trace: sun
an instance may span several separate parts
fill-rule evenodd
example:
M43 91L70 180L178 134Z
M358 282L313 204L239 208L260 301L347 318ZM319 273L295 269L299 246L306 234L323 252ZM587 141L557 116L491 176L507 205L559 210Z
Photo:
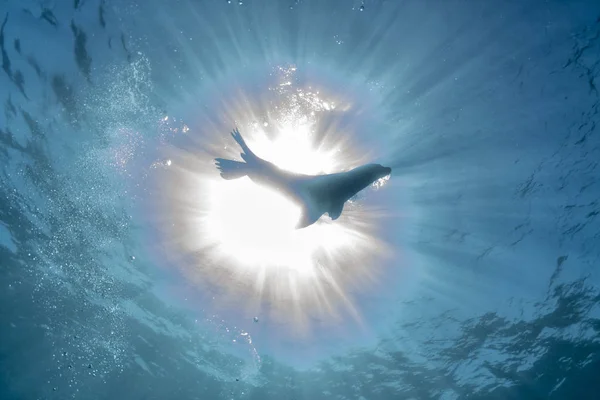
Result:
M213 302L253 314L268 311L272 319L290 324L296 333L308 328L311 318L335 319L349 313L360 320L348 291L364 285L376 276L378 260L386 254L386 244L379 239L377 214L364 205L350 202L341 217L334 221L324 214L314 225L301 229L294 229L301 215L300 206L273 189L256 184L246 177L233 180L222 180L214 164L215 156L239 160L239 150L227 133L233 126L213 126L203 131L197 144L174 150L168 155L169 163L159 173L161 201L157 214L166 216L161 226L166 238L165 252L191 282L215 294ZM328 98L312 88L294 88L287 85L268 100L261 98L229 104L233 119L251 149L260 157L290 172L314 175L345 171L365 162L353 147L348 134L341 135L335 124L329 124L325 129L318 124L323 116L336 111L337 98ZM272 108L259 113L247 108L247 104L271 104ZM372 186L379 187L387 182L383 178ZM186 135L194 135L194 130L190 128Z
M202 236L207 237L217 245L223 254L228 254L247 267L257 267L290 268L300 273L310 275L315 264L314 259L319 249L326 248L331 251L335 251L342 245L349 242L349 238L339 226L323 221L319 224L300 230L295 229L301 211L299 206L275 190L254 183L249 178L245 177L240 179L227 181L220 179L212 180L208 186L210 198L209 211L204 224L198 228L206 230ZM282 129L275 140L268 140L264 131L258 130L247 139L248 144L259 156L272 162L279 167L294 172L309 174L328 173L334 165L339 163L335 158L335 151L319 151L310 143L309 128L305 123L296 129L289 127Z

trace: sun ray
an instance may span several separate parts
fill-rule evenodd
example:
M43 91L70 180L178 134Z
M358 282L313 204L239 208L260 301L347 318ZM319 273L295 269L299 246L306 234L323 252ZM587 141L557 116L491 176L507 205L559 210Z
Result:
M360 322L360 316L347 290L374 279L379 261L386 255L387 245L377 238L378 218L369 209L351 202L338 220L332 221L325 215L315 224L300 230L293 229L300 215L300 207L276 191L256 184L246 177L234 180L221 179L212 161L214 157L239 159L239 151L226 132L234 126L222 127L213 124L205 127L192 146L173 148L166 158L172 162L157 179L161 186L162 199L159 212L168 216L161 226L161 230L170 240L165 251L191 280L219 293L215 301L241 308L255 306L270 310L271 317L277 320L292 322L297 332L309 330L309 322L313 317L337 320L345 313ZM274 87L275 99L253 99L250 94L238 92L233 103L221 98L222 106L243 133L248 144L257 155L288 171L307 174L320 174L347 170L365 161L351 145L350 135L341 135L333 124L324 132L319 129L319 120L334 112L343 115L346 111L335 108L344 99L328 98L311 88L300 88L287 84ZM382 187L388 180L382 179L373 184L373 190ZM253 109L249 104L261 104L264 109ZM188 137L193 137L194 129L189 127Z

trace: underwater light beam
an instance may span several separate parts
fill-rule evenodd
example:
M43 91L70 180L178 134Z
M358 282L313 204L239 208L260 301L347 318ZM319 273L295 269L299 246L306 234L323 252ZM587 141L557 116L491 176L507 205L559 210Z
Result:
M364 155L358 154L350 145L351 132L340 133L335 123L330 123L324 132L318 125L320 118L347 116L346 111L334 111L341 99L324 101L318 93L291 85L276 86L277 90L266 90L260 97L241 102L238 90L234 96L224 93L212 103L227 107L227 112L244 132L244 140L257 158L274 166L284 176L302 176L332 174L348 184L351 176L363 176L362 182L339 195L339 203L347 204L341 216L332 211L330 215L340 219L318 218L332 206L322 206L318 217L314 213L304 229L294 229L303 211L302 202L281 194L271 186L257 185L246 176L231 180L221 179L212 160L217 156L235 158L237 153L226 141L227 127L205 124L201 135L195 135L193 127L185 134L193 143L182 148L168 147L168 158L173 164L158 171L156 182L160 188L161 199L156 215L165 216L159 227L167 242L165 253L190 281L215 293L214 305L241 310L249 316L267 312L273 320L290 324L294 332L299 333L308 327L311 318L335 322L347 313L360 320L349 293L375 280L381 261L388 253L388 246L378 238L380 213L350 198L361 189L370 185L377 189L387 182L391 169L381 166L359 167L356 172L344 172L364 163ZM204 110L207 114L199 117L214 120L215 110ZM268 105L272 107L254 110L247 105ZM348 102L343 110L352 108ZM326 178L316 177L317 182Z

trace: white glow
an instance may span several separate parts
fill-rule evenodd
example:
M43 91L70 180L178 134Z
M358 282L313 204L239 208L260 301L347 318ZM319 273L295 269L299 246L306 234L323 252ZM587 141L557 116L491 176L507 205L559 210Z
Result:
M276 192L256 185L247 178L243 178L237 181L213 182L210 187L211 207L206 226L214 240L218 243L223 253L232 255L240 262L247 264L271 264L280 265L286 263L289 258L294 258L290 252L296 250L290 237L300 213L299 208Z
M274 190L256 184L246 177L235 180L213 180L209 186L210 200L210 207L204 228L223 254L231 255L239 262L246 266L261 267L286 267L311 276L315 256L319 249L324 248L331 252L337 250L341 246L349 244L350 238L339 225L324 222L299 230L295 229L301 213L300 207ZM269 141L264 133L260 130L248 140L249 146L260 156L274 163L279 167L294 172L311 174L328 173L336 162L333 151L326 152L315 150L311 143L308 124L302 124L295 130L290 126L286 127L274 141Z
M214 157L240 160L240 150L228 133L236 125L251 149L259 156L288 171L313 175L343 171L372 160L363 160L364 154L354 152L346 124L343 134L337 126L342 120L330 120L324 129L317 124L322 116L335 110L336 116L346 112L349 106L334 99L324 100L317 90L296 88L292 85L277 86L268 93L276 95L272 100L241 98L225 107L231 113L226 126L215 126L201 132L190 131L185 134L199 139L199 147L176 151L167 157L172 161L171 167L156 169L165 176L160 180L163 209L157 210L157 215L166 216L167 222L162 226L169 240L166 250L190 280L219 295L212 300L228 307L242 308L251 316L267 309L272 319L291 324L294 335L308 329L312 318L334 321L347 313L360 320L348 291L363 287L377 275L378 261L385 255L386 247L377 237L377 215L364 206L350 201L340 218L333 222L327 215L305 229L294 229L300 217L300 207L274 190L256 184L246 177L233 180L222 180L214 163ZM268 104L272 108L253 111L248 104ZM282 70L284 83L289 81L293 69ZM387 179L382 179L373 186L382 186Z
M280 168L293 172L308 174L320 174L332 172L335 165L339 164L339 160L335 160L335 151L325 151L314 148L312 141L310 130L311 126L307 123L288 123L280 127L278 136L273 141L269 140L264 132L259 129L253 140L248 141L249 145L257 155L272 162Z

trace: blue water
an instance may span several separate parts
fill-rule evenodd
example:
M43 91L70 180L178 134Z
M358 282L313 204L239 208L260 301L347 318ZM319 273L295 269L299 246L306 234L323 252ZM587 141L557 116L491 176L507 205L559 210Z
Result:
M600 392L600 213L598 110L600 105L600 3L593 1L246 0L236 1L0 0L0 50L2 54L0 132L0 399L506 399L597 399ZM326 131L348 146L344 167L365 158L394 168L388 184L358 196L344 221L371 221L376 229L361 242L367 251L358 259L338 256L333 275L341 290L325 285L319 302L288 310L277 298L253 297L248 279L224 274L230 264L215 259L191 231L184 229L193 219L183 203L208 196L202 181L214 171L206 161L231 151L226 134L238 122L243 132L274 119L298 90L336 100L336 110L317 106L315 135ZM200 173L198 186L183 179ZM182 251L189 242L203 251Z

